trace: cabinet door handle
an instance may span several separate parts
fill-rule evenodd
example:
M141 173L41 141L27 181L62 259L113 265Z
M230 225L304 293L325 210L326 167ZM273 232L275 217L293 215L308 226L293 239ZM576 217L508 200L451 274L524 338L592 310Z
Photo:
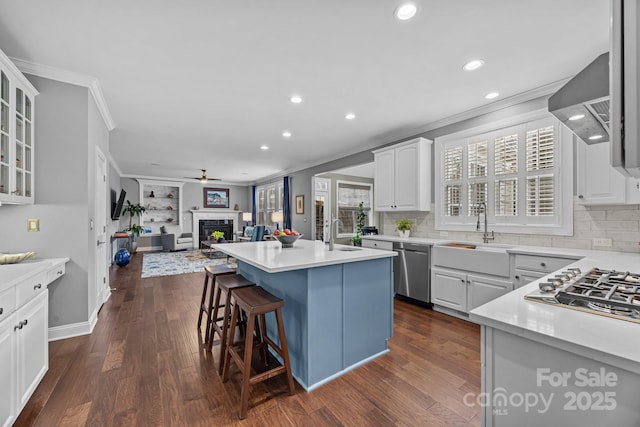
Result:
M23 326L26 326L28 323L28 319L26 319L22 322Z
M60 269L58 272L57 270L57 275L62 275L63 273L62 269L61 271Z
M4 310L1 306L0 309L0 315L2 315Z
M34 286L34 290L37 290L42 288L42 286L39 282L38 284Z
M546 263L542 262L539 264L543 267L546 267Z
M17 324L19 325L14 326L14 331L19 330L17 329L22 329L24 325L24 324L22 321Z
M461 282L464 283L465 283L465 279L461 279Z
M520 278L520 276L519 275L515 275L515 279L519 280Z

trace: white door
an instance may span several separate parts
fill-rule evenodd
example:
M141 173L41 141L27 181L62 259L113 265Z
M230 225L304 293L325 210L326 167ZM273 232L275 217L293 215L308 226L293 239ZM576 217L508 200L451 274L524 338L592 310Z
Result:
M374 192L375 194L374 200L375 206L375 210L380 211L389 211L394 209L395 204L395 150L391 149L390 150L378 153L375 153Z
M312 223L312 230L313 240L328 241L329 237L328 235L331 212L331 180L325 178L313 177L313 200Z
M107 192L107 165L106 158L102 152L96 146L96 169L95 190L94 194L95 202L95 229L96 243L97 247L95 253L95 301L89 306L97 311L103 302L107 298L110 289L108 285L107 274L107 266L109 258L107 254L107 208L106 204Z

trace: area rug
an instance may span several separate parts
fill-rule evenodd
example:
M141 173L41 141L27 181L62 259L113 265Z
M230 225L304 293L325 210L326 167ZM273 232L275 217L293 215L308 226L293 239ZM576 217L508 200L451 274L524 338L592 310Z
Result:
M227 263L227 256L221 253L216 253L216 257L210 258L197 249L193 251L165 252L155 253L145 253L143 257L141 278L146 278L171 275L176 275L204 271L204 265L218 265ZM235 263L230 260L229 265L235 266Z

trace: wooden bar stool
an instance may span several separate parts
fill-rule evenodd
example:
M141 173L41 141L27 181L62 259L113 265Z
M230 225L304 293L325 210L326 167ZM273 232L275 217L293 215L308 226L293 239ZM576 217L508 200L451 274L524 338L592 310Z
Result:
M292 375L281 309L284 305L284 301L274 296L259 286L238 289L234 293L234 307L229 334L229 341L227 345L224 359L223 382L227 381L229 377L229 365L232 357L242 374L241 401L239 419L245 419L247 410L249 393L249 386L281 374L286 374L290 394L294 395L295 391ZM270 346L283 360L284 364L261 373L251 376L251 363L254 344L253 336L255 319L259 318L260 329L256 346L266 350L266 346ZM275 312L280 347L266 335L265 313ZM235 330L241 310L248 316L246 323L246 332L244 341L235 341ZM243 359L235 348L244 344Z
M209 346L209 340L213 341L211 329L211 325L216 323L219 319L215 319L217 314L213 314L214 310L217 313L213 306L216 283L216 278L219 276L231 274L235 274L237 269L224 264L219 265L207 265L204 267L205 271L205 276L199 313L197 326L200 331L203 315L207 316L205 336L205 344ZM205 304L207 293L209 291L209 297L208 304ZM209 289L209 285L212 287Z
M223 370L223 363L226 345L228 340L229 322L231 315L232 295L242 288L251 287L255 287L256 285L241 275L237 274L221 276L217 278L217 285L212 318L217 319L211 325L211 338L208 344L209 351L211 351L214 339L214 332L218 334L221 340L220 349L219 374L221 375ZM224 292L226 296L225 304L220 305L221 293ZM224 309L224 314L218 319L218 311L223 305ZM222 320L222 325L217 324L219 320Z

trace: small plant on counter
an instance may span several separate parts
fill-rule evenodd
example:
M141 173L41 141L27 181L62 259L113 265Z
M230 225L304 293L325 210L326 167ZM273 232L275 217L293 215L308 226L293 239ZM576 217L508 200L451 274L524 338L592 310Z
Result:
M409 220L401 219L396 222L396 229L399 231L407 231L411 229L413 225L413 222Z

